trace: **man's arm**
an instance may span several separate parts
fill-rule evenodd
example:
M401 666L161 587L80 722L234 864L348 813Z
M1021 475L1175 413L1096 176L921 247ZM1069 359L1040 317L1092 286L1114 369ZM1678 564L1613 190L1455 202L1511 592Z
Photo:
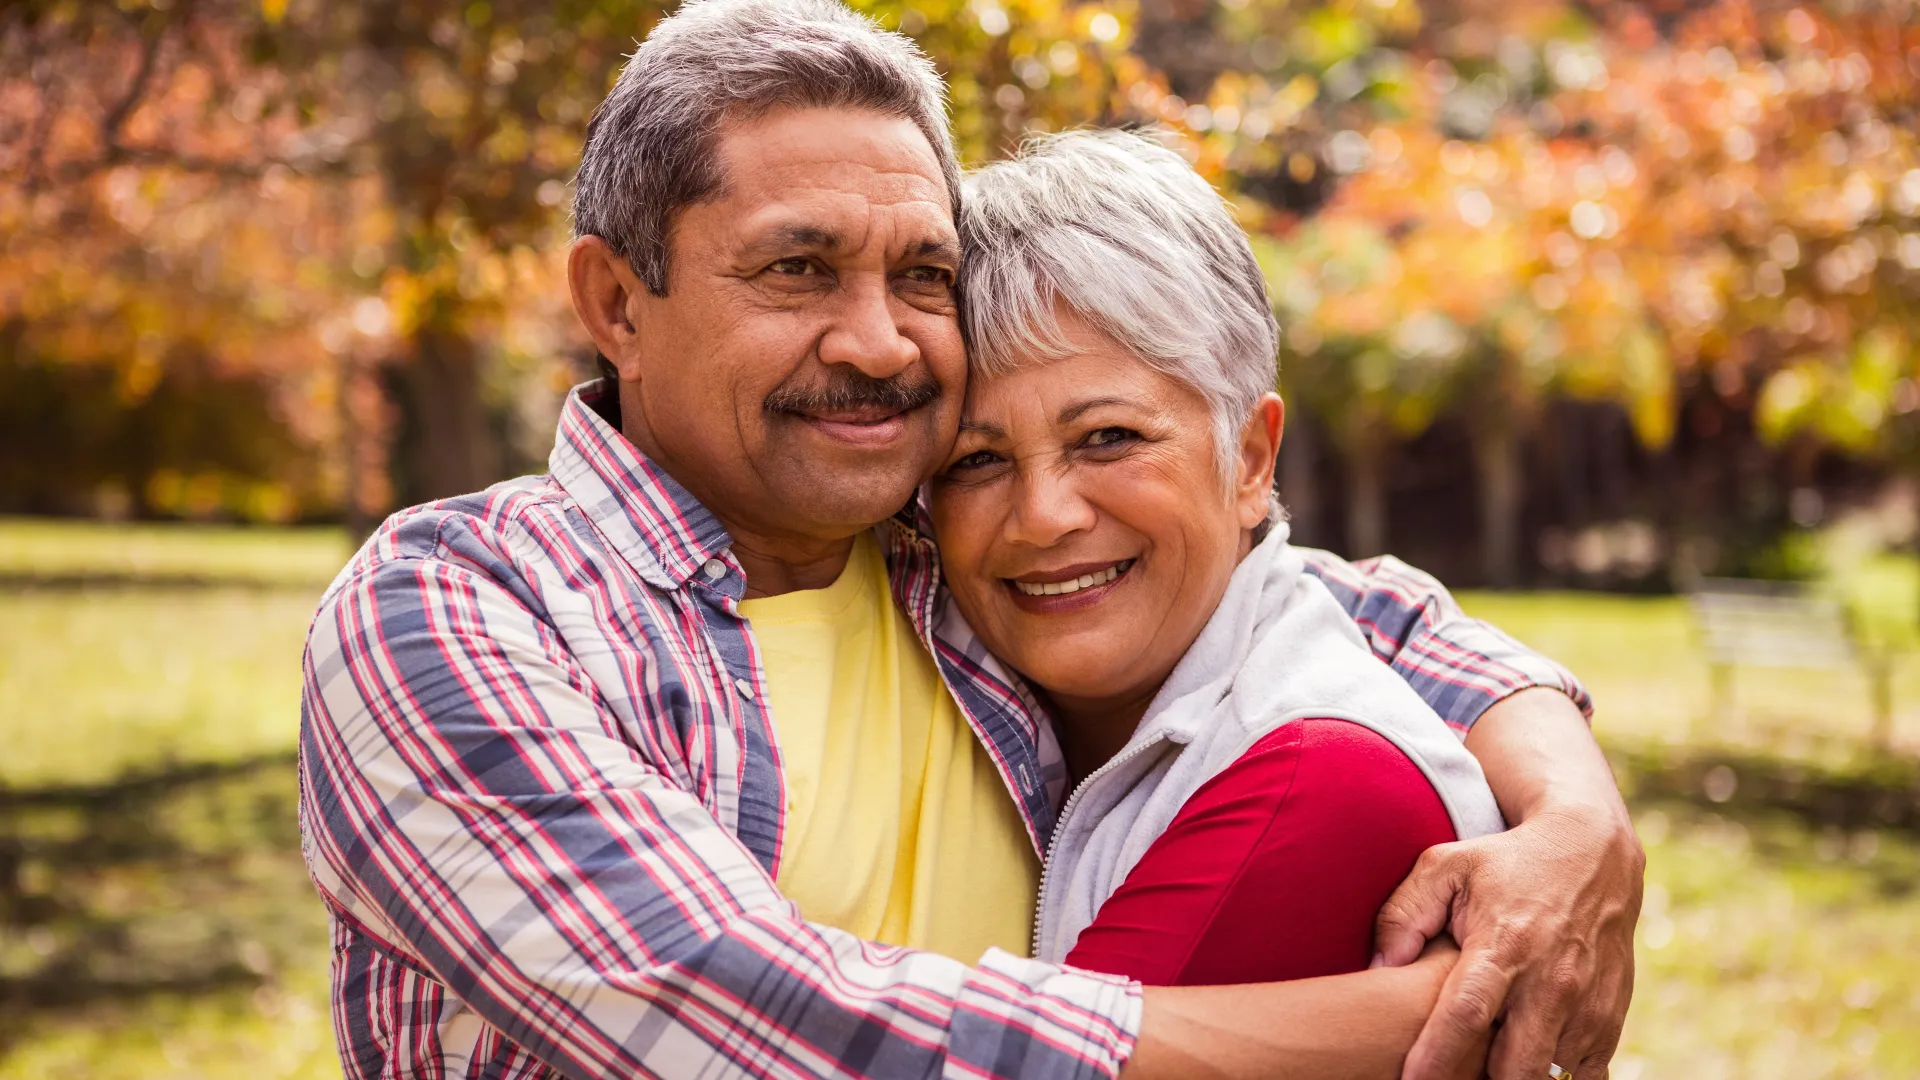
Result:
M1578 1080L1601 1080L1618 1041L1632 988L1632 935L1640 904L1644 858L1614 779L1586 724L1593 704L1573 675L1484 622L1467 617L1439 581L1388 556L1352 564L1325 552L1303 549L1308 567L1348 611L1372 646L1463 738L1480 763L1511 829L1503 834L1436 848L1426 854L1383 910L1375 934L1385 963L1407 963L1430 936L1450 928L1464 952L1407 1063L1406 1080L1439 1080L1501 1019L1491 1061L1494 1080L1541 1080L1548 1060L1574 1071Z
M1576 707L1557 691L1535 689L1511 696L1487 711L1466 738L1513 827L1506 833L1429 849L1383 909L1376 930L1377 946L1387 964L1406 963L1433 934L1448 931L1462 943L1462 959L1451 974L1438 1007L1407 1060L1407 1080L1449 1076L1496 1019L1503 1020L1490 1059L1493 1080L1539 1080L1550 1061L1572 1071L1578 1080L1603 1080L1620 1036L1634 981L1633 933L1641 902L1645 858L1607 763Z
M1589 716L1593 706L1583 686L1566 668L1523 645L1490 624L1467 616L1439 580L1389 555L1351 563L1323 550L1300 548L1307 570L1320 579L1357 625L1376 655L1390 665L1462 738L1490 707L1523 689L1540 686L1557 689Z
M632 750L559 636L501 583L469 564L399 558L363 571L330 594L309 634L302 743L303 834L310 868L333 913L432 975L478 1015L572 1080L641 1076L1111 1076L1131 1051L1139 1019L1138 989L1121 981L993 954L978 968L936 955L881 947L802 920L750 853L676 780Z
M1411 966L1269 984L1145 989L1142 1027L1134 1054L1121 1074L1121 1080L1188 1080L1197 1076L1221 1080L1265 1080L1283 1075L1291 1080L1390 1080L1397 1075L1458 954L1443 939ZM1447 1080L1479 1078L1483 1055L1466 1054Z

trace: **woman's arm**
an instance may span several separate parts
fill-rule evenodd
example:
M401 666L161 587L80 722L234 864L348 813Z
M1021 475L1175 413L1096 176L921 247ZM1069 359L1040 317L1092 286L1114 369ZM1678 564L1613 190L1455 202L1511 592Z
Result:
M1365 970L1373 955L1374 916L1426 848L1455 839L1445 806L1420 770L1389 740L1362 725L1335 719L1301 719L1270 732L1193 794L1101 908L1065 960L1071 966L1131 977L1149 985L1188 986L1281 981Z
M1394 1080L1432 1006L1453 951L1444 945L1411 968L1365 971L1372 948L1372 915L1424 848L1454 836L1445 809L1424 776L1391 742L1361 726L1338 720L1301 720L1272 732L1193 795L1079 937L1067 963L1148 981L1139 1043L1124 1077L1273 1076ZM1416 974L1408 980L1378 978L1398 969ZM1478 1075L1476 1061L1461 1074Z

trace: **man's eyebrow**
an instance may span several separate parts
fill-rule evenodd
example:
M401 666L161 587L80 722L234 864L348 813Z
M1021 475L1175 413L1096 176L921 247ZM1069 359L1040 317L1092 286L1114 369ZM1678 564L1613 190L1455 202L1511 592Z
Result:
M782 226L752 238L746 245L749 250L787 249L798 248L833 251L843 246L844 240L840 234L824 227L795 224Z
M960 247L956 241L945 238L923 239L910 246L907 253L908 257L917 258L938 259L956 263L960 260Z
M1086 399L1068 406L1060 411L1057 422L1063 424L1070 423L1089 411L1102 406L1115 405L1125 406L1133 403L1119 397L1108 396Z

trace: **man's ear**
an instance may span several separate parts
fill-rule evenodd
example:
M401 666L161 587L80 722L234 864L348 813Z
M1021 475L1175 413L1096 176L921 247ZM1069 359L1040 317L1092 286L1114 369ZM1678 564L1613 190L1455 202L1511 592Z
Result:
M638 278L627 260L617 255L603 238L590 235L577 238L568 255L568 279L574 311L601 354L617 369L623 381L637 381L639 374L634 346L639 336L640 305L636 302L646 294L646 286Z
M1277 456L1284 428L1285 405L1277 393L1268 393L1261 398L1250 413L1242 432L1233 495L1241 526L1250 529L1259 525L1269 513Z

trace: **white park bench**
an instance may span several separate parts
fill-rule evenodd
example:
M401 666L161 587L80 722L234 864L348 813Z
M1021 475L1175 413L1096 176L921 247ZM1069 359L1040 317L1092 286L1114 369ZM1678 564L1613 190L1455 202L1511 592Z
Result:
M1688 598L1703 639L1712 672L1713 709L1716 715L1726 715L1732 704L1732 672L1735 667L1844 670L1857 668L1867 676L1873 708L1872 744L1883 749L1890 743L1892 712L1889 667L1885 654L1864 647L1845 609L1838 601L1809 595L1796 585L1711 577L1702 580Z

